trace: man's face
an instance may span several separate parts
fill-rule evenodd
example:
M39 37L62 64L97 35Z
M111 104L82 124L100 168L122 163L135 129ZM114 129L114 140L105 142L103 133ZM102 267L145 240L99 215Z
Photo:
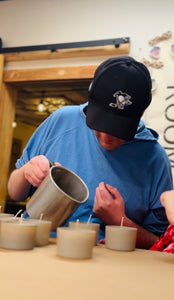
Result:
M96 136L98 140L98 141L103 148L107 150L113 150L119 147L124 144L125 140L123 140L119 138L115 137L105 133L94 130L93 131Z

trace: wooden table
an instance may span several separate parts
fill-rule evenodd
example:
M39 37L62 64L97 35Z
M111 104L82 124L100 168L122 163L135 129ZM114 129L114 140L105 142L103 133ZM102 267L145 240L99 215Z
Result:
M8 250L0 248L0 296L2 300L35 300L39 299L46 300L65 300L69 299L80 300L102 300L147 299L174 299L174 254L164 253L138 249L132 252L123 252L106 249L104 245L98 245L94 247L92 259L82 260L77 260L61 258L56 255L56 239L51 239L49 245L32 249L34 250L22 251Z

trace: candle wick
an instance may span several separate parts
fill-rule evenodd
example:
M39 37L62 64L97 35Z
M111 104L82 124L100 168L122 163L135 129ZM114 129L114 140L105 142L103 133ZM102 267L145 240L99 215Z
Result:
M78 229L79 225L79 219L77 219L75 225L76 229Z
M41 213L40 218L41 221L43 217L43 213Z
M22 210L21 208L16 214L14 217L15 219L17 217Z
M88 224L90 222L92 215L91 213L87 222Z
M121 230L123 226L124 217L122 217L121 222Z
M21 214L20 223L24 222L23 221L23 214Z

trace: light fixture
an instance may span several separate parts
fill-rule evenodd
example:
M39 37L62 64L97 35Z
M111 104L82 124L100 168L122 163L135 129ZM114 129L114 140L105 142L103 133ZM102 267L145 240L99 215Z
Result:
M43 100L41 98L41 100L38 106L38 110L39 112L43 112L44 110Z
M45 91L42 91L41 99L38 105L37 106L37 110L40 112L46 112L50 114L54 112L56 110L68 104L68 102L65 98L65 97L61 95L58 97L45 97Z
M42 94L40 102L38 105L38 107L37 107L39 112L43 112L44 110L43 98L45 93L45 91L42 91Z
M17 124L17 122L15 121L13 122L12 123L12 127L15 128L16 128Z

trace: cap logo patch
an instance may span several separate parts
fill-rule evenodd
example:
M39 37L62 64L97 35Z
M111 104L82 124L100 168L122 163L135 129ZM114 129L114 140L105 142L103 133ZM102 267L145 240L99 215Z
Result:
M114 93L113 96L115 99L116 97L116 103L111 102L109 105L110 107L117 108L123 110L125 106L131 105L132 104L131 100L130 102L131 96L126 93L123 93L122 91L118 91Z

